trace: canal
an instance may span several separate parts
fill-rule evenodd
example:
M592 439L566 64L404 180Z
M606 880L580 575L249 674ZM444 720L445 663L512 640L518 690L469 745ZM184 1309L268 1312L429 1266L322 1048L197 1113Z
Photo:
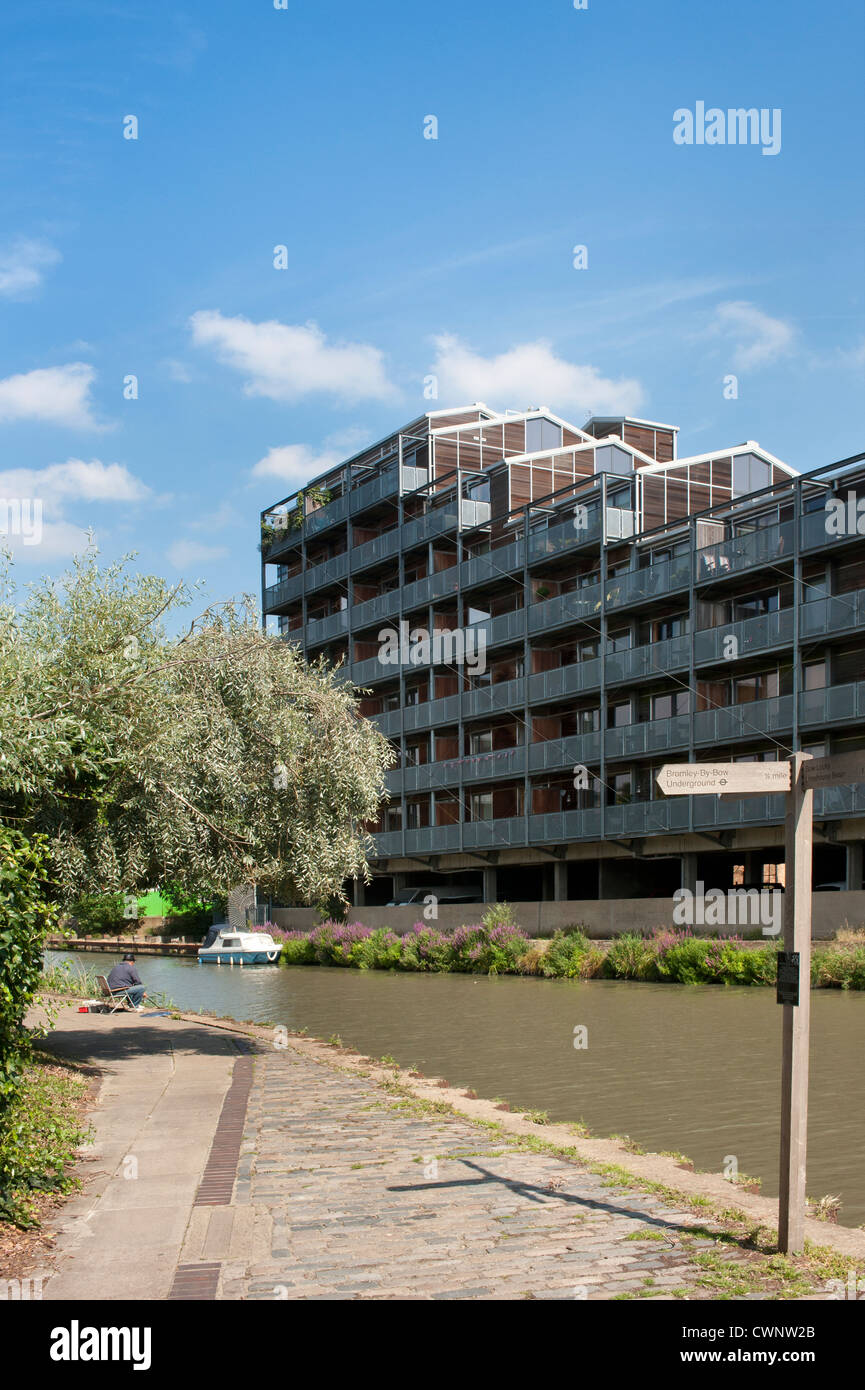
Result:
M326 1039L337 1033L344 1043L374 1057L388 1056L489 1098L502 1097L515 1109L546 1111L552 1121L584 1121L596 1135L625 1134L648 1150L681 1150L701 1168L719 1172L733 1155L741 1173L762 1177L764 1195L777 1196L781 1012L769 988L695 987L614 981L577 982L531 978L412 974L312 967L217 968L177 957L141 958L137 963L146 987L164 992L181 1008L276 1024ZM808 1194L840 1196L842 1225L865 1223L865 993L822 990L813 992ZM51 953L48 959L103 972L120 956ZM587 1029L587 1048L574 1049L574 1029Z

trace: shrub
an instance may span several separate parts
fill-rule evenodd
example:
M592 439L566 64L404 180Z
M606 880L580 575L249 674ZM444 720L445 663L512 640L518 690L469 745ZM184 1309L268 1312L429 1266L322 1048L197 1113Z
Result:
M401 954L401 939L387 928L374 929L352 944L348 953L348 964L361 969L394 969L400 964Z
M402 969L417 971L445 971L449 969L452 956L451 941L435 928L423 922L416 922L411 929L402 939L402 947L399 965Z
M483 923L458 928L450 938L451 954L451 970L492 974L516 972L518 961L526 952L530 942L514 926L507 924L489 926Z
M540 973L547 977L577 978L583 976L583 959L591 952L596 952L598 948L592 946L583 928L557 932L550 941L544 956L538 963Z
M607 952L604 972L608 977L616 978L646 980L654 977L656 953L654 946L642 935L635 933L627 933L615 938Z
M777 954L779 946L768 943L758 949L749 949L741 951L741 983L748 985L774 985L777 977Z
M282 941L281 963L288 965L307 964L316 964L316 957L312 941L309 933L302 931L280 932L279 937L274 934L274 938Z
M812 961L812 984L816 987L849 989L865 989L865 945L845 942L836 942L824 949L815 952Z
M124 896L118 893L83 894L75 903L72 909L72 915L75 920L76 934L82 937L91 935L95 936L116 935L131 923L124 918Z
M88 1091L86 1078L41 1055L24 1069L20 1088L6 1111L5 1122L0 1130L0 1216L23 1227L35 1224L29 1195L42 1191L66 1192L80 1184L68 1173L86 1133L78 1117L78 1107Z
M319 964L330 965L349 966L352 947L371 934L369 929L355 923L347 924L331 921L323 923L309 935L315 959Z

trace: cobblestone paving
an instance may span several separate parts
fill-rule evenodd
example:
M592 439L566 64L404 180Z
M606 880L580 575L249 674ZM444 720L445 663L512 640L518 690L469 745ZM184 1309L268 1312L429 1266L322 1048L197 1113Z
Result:
M259 1229L263 1218L270 1231L270 1257L259 1241L255 1263L230 1260L223 1267L220 1297L228 1299L486 1298L609 1299L623 1294L703 1298L707 1292L694 1287L698 1275L679 1239L680 1231L700 1224L690 1212L674 1210L647 1195L624 1189L555 1157L510 1149L482 1128L444 1115L419 1115L373 1083L287 1051L258 1055L234 1204L251 1204ZM694 1251L713 1242L693 1239L688 1248ZM633 1239L641 1230L664 1239Z

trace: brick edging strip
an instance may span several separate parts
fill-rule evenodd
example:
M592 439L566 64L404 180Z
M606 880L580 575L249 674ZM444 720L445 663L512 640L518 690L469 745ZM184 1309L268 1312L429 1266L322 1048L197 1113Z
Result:
M216 1297L221 1267L221 1263L181 1264L176 1269L171 1289L168 1295L168 1301L206 1300L213 1301Z
M193 1205L194 1207L231 1204L253 1075L253 1063L251 1055L243 1055L237 1059L234 1065L231 1084L225 1097L205 1169Z

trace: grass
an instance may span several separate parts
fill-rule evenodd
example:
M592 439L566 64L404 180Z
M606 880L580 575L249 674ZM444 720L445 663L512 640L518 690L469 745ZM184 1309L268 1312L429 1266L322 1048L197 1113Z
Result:
M43 969L40 985L40 993L80 999L101 999L102 991L97 979L97 972L77 962L63 961ZM146 989L145 1008L174 1010L178 1006L163 992Z

